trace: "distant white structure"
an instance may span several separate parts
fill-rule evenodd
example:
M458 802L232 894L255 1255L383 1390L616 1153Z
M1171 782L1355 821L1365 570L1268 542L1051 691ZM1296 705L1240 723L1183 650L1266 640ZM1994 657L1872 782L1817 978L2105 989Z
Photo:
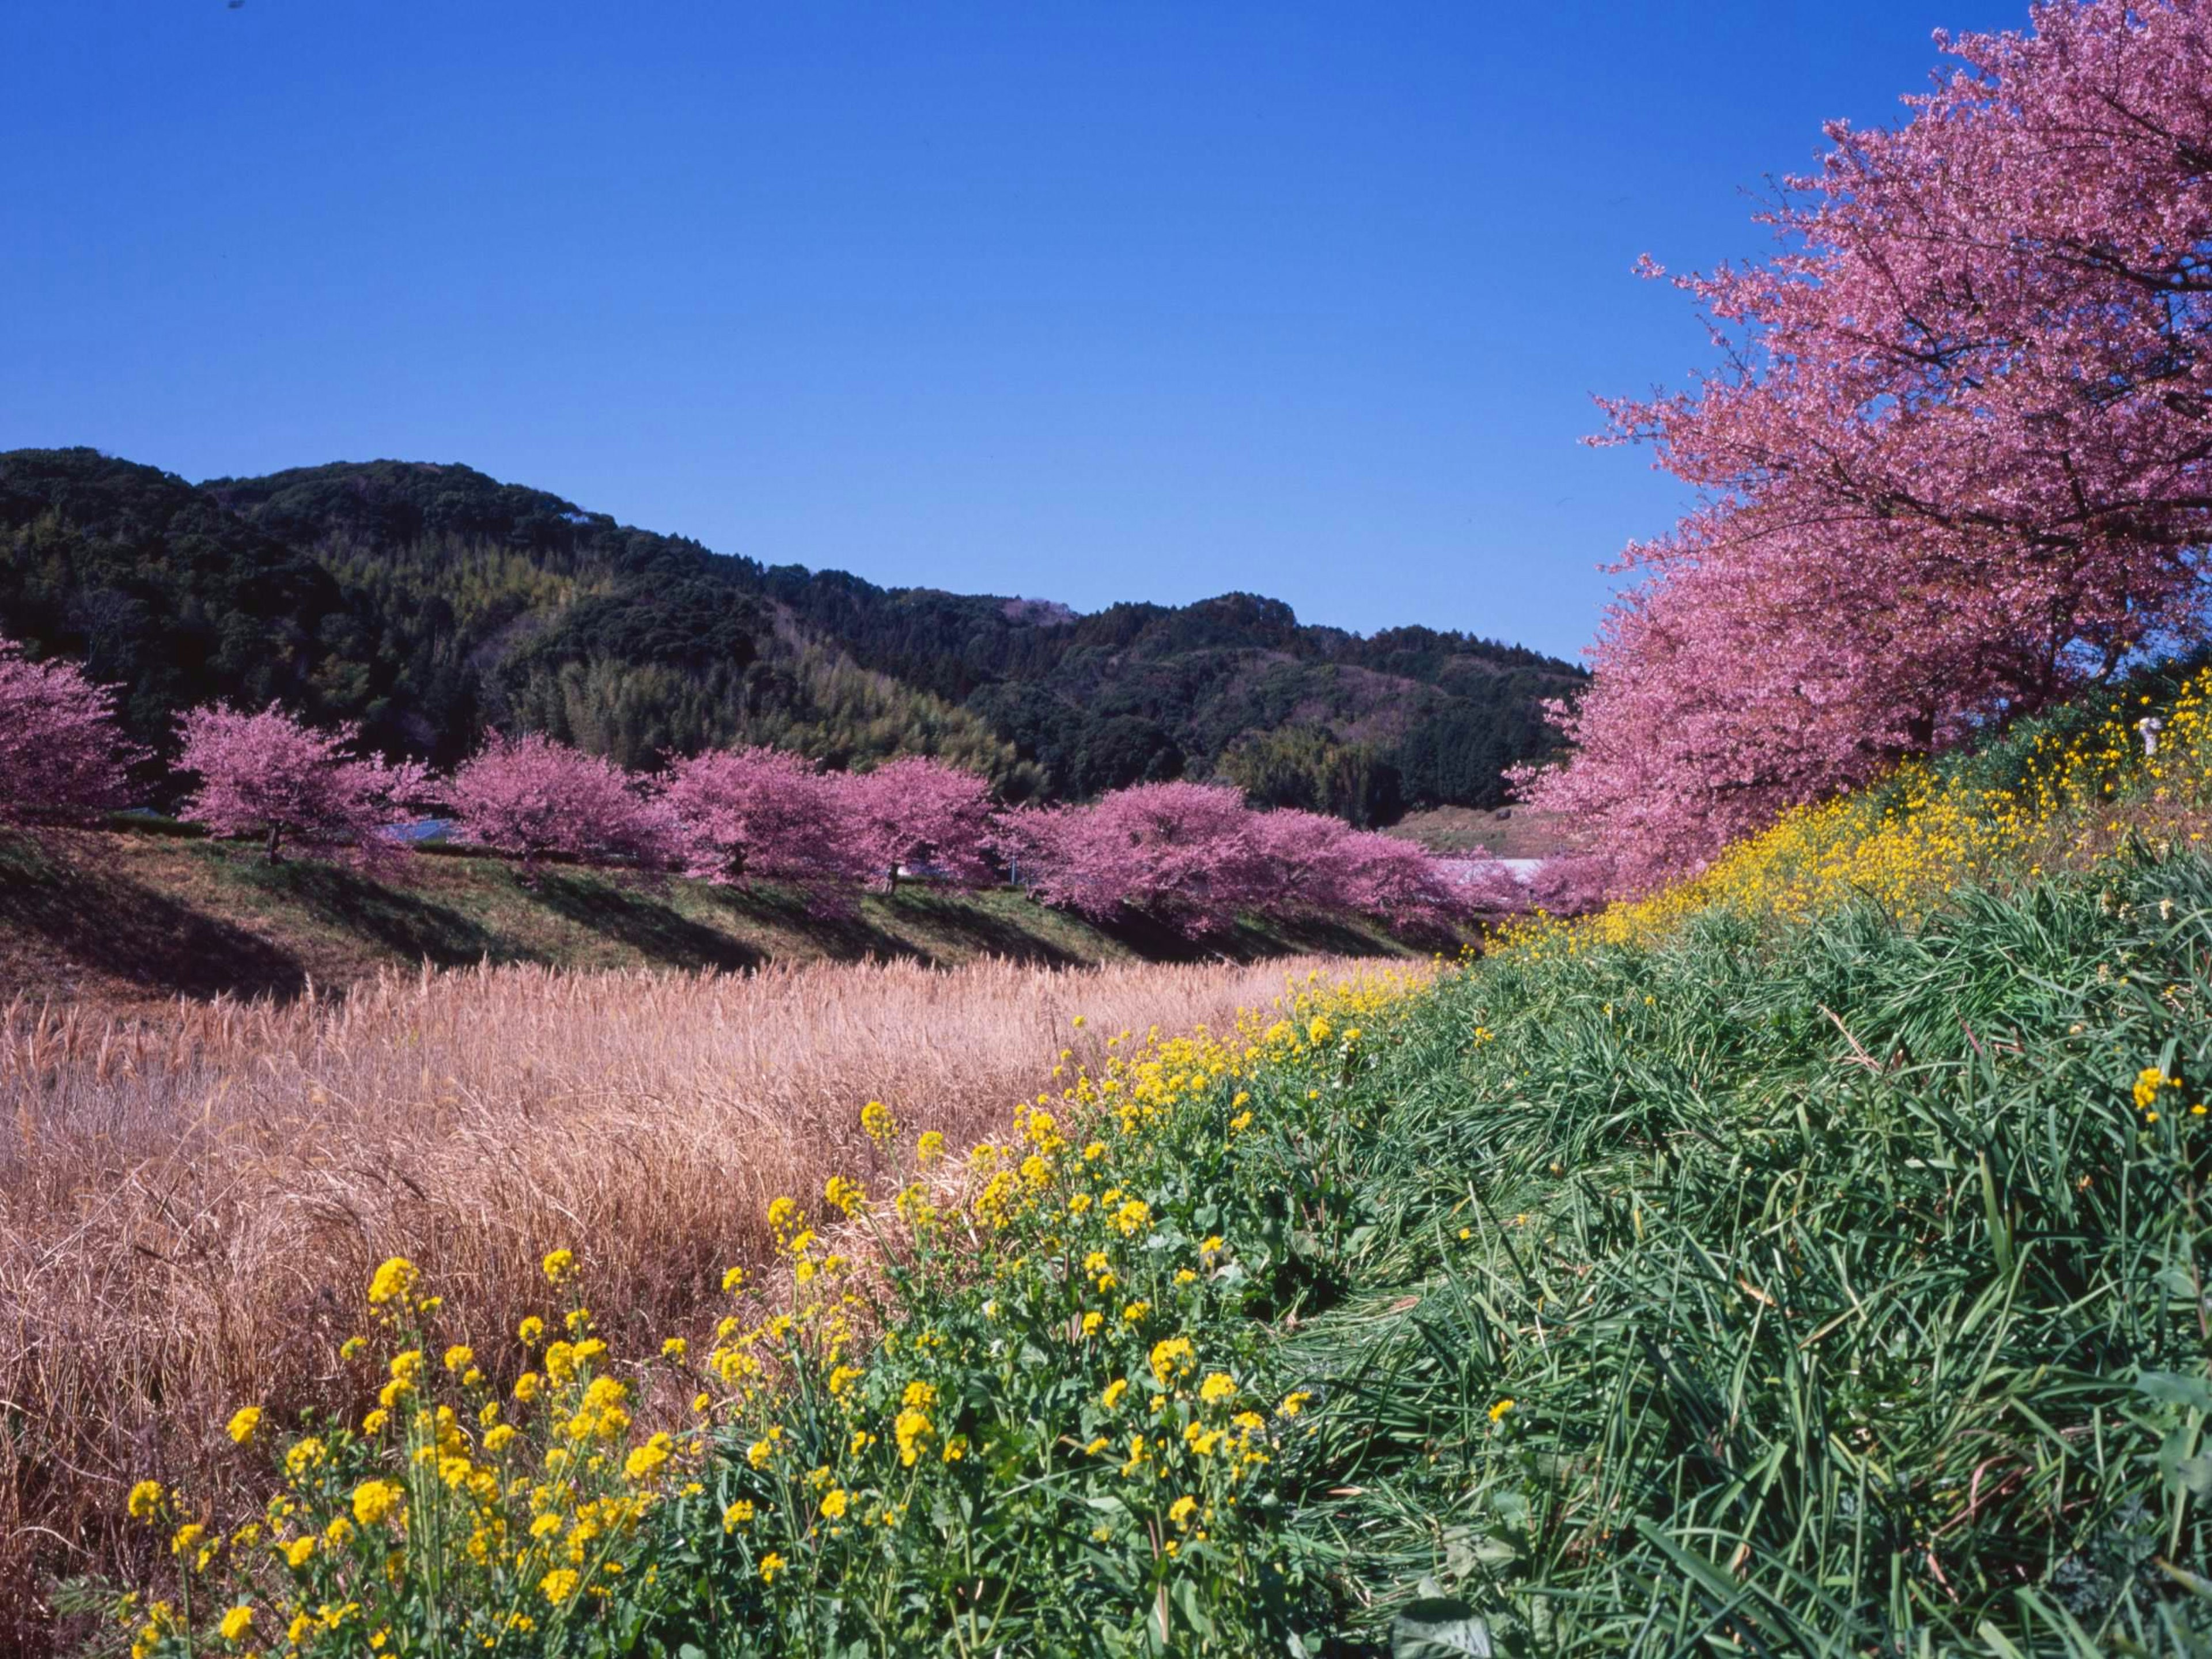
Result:
M2159 733L2162 731L2163 722L2157 715L2146 715L2134 724L2142 740L2146 757L2154 757L2159 750Z
M1540 859L1526 858L1492 859L1480 858L1440 858L1437 861L1453 878L1464 885L1480 880L1492 869L1503 867L1515 881L1524 886L1531 884L1545 861Z

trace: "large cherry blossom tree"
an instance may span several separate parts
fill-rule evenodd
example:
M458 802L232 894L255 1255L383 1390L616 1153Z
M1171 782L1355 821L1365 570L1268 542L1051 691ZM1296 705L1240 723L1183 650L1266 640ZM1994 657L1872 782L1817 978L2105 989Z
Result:
M673 815L664 802L652 799L641 782L611 760L585 753L538 733L510 738L489 733L481 751L460 765L442 791L457 819L458 839L520 858L526 878L535 877L539 861L551 855L585 863L622 863L649 869L665 867L675 856L678 839Z
M380 830L423 789L424 774L419 764L391 764L376 757L357 755L358 727L349 724L327 732L313 729L275 704L256 714L218 704L187 711L179 720L180 769L198 775L200 783L180 808L180 816L218 836L249 836L263 839L267 860L276 863L284 850L373 860L398 849Z
M839 791L847 833L872 874L895 890L902 869L927 869L935 878L967 887L982 886L997 874L987 854L996 816L988 783L980 776L929 757L908 757L841 780Z
M2203 0L2066 0L2035 8L2028 33L1938 38L1957 66L1889 130L1831 125L1823 163L1767 215L1778 246L1765 262L1679 280L1710 317L1723 366L1681 393L1609 405L1613 437L1654 443L1659 465L1701 491L1702 501L1665 539L1631 548L1621 568L1641 579L1609 614L1593 653L1595 681L1563 722L1577 751L1566 768L1522 780L1529 799L1596 829L1629 889L1696 868L1723 843L1797 803L1863 782L1893 763L2034 708L2199 629L2204 550L2212 536L2212 7Z
M848 811L844 779L824 774L817 765L798 755L762 746L737 750L714 750L670 761L663 798L674 819L686 874L722 884L774 883L798 887L818 901L831 897L842 887L858 887L878 872L879 850L866 839L865 824Z

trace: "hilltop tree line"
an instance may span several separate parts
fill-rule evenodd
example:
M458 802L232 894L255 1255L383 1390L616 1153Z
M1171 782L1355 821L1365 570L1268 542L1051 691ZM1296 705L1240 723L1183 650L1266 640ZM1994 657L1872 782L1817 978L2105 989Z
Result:
M219 702L185 711L174 732L175 768L191 781L179 815L218 836L252 838L271 862L289 855L385 863L404 858L412 843L392 834L398 821L432 812L448 815L456 840L518 859L526 881L548 858L728 884L769 883L801 891L815 907L836 910L869 886L895 890L905 876L971 890L1012 878L1045 901L1103 920L1135 913L1197 937L1232 927L1242 916L1376 919L1401 929L1439 929L1510 901L1514 889L1501 867L1454 868L1408 843L1316 813L1252 809L1236 789L1165 781L1111 792L1088 805L1000 806L988 779L931 757L905 756L865 772L831 772L793 753L761 746L672 755L644 775L538 732L487 737L447 773L367 750L356 723L319 730L274 702L257 713ZM114 695L72 663L30 661L17 643L0 637L0 823L32 824L81 818L122 805L150 750L123 730Z
M1676 281L1703 307L1725 353L1722 367L1682 392L1611 405L1611 438L1653 443L1660 465L1703 495L1668 537L1630 548L1620 568L1640 578L1605 617L1588 693L1553 711L1574 751L1566 767L1520 774L1529 799L1589 826L1621 891L1684 875L1792 806L1863 785L1907 757L1972 741L2142 661L2201 646L2212 517L2212 6L2201 0L2061 0L2036 7L2027 33L1937 37L1955 64L1893 130L1831 125L1827 153L1765 216L1778 243L1767 260Z
M1302 624L1279 603L1238 595L1181 608L1126 605L1086 617L1049 604L876 586L852 577L722 556L459 467L387 462L318 467L196 486L148 468L76 450L0 453L0 624L40 656L82 658L96 679L122 687L121 717L132 737L166 756L182 710L218 700L258 709L274 698L323 726L350 720L377 754L450 769L486 729L540 732L635 769L663 755L762 744L794 750L837 770L863 770L900 755L927 755L987 777L1006 800L1079 801L1136 783L1183 779L1238 783L1263 800L1381 824L1416 805L1498 803L1505 768L1555 748L1540 703L1581 684L1569 666L1513 647L1423 629L1366 638Z

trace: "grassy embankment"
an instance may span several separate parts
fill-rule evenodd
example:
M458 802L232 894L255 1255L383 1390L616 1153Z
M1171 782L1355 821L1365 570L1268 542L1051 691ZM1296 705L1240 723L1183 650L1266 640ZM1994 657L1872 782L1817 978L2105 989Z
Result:
M1304 951L1402 955L1407 949L1378 928L1324 925L1249 927L1200 945L1142 924L1103 928L1006 890L962 895L916 885L862 896L849 915L823 915L779 890L740 890L687 881L628 882L573 867L547 866L533 884L501 859L427 853L380 875L306 860L269 865L254 848L140 831L50 835L42 843L0 836L0 1002L11 992L54 994L114 1004L180 995L296 996L310 981L326 989L371 977L379 969L521 963L585 969L649 968L739 971L764 963L909 957L944 966L994 956L1056 967L1149 960L1255 959Z
M2212 1167L2212 867L2193 848L2212 797L2200 687L2173 701L2160 763L2132 759L2124 715L2087 710L1839 805L1796 815L1691 890L1582 924L1541 926L1433 989L1371 983L1299 1006L1294 1019L1091 1064L951 1184L885 1122L872 1200L799 1194L839 1243L781 1212L781 1271L687 1352L543 1350L455 1321L393 1268L355 1376L391 1402L366 1428L319 1424L276 1521L299 1563L231 1534L194 1577L193 1622L250 1607L252 1639L318 1650L489 1651L1095 1653L1470 1652L2199 1652L2212 1637L2203 1499L2212 1495L2204 1174ZM175 1607L129 1619L149 1650L180 1647ZM190 1495L148 1497L159 1540L198 1515ZM538 1300L554 1326L580 1290L557 1257ZM579 1232L583 1291L597 1291L594 1239ZM875 1230L876 1268L843 1241Z

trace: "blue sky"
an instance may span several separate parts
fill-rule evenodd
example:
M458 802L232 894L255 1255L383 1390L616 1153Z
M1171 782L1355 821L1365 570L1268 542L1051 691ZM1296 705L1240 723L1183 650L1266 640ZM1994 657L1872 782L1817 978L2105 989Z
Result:
M1682 269L1759 250L1747 191L1811 160L1826 117L1883 121L1936 63L1930 30L2021 26L2025 4L1946 0L1692 4L1234 4L1226 0L1029 0L1018 4L709 3L469 0L28 0L7 10L0 102L0 447L84 442L196 478L374 456L463 462L717 549L906 584L1059 598L1087 610L1124 598L1178 602L1240 587L1288 599L1304 618L1364 629L1421 621L1574 653L1589 639L1621 543L1664 528L1681 499L1641 453L1586 449L1593 395L1678 382L1705 356L1702 330L1676 293L1630 275L1641 251Z

